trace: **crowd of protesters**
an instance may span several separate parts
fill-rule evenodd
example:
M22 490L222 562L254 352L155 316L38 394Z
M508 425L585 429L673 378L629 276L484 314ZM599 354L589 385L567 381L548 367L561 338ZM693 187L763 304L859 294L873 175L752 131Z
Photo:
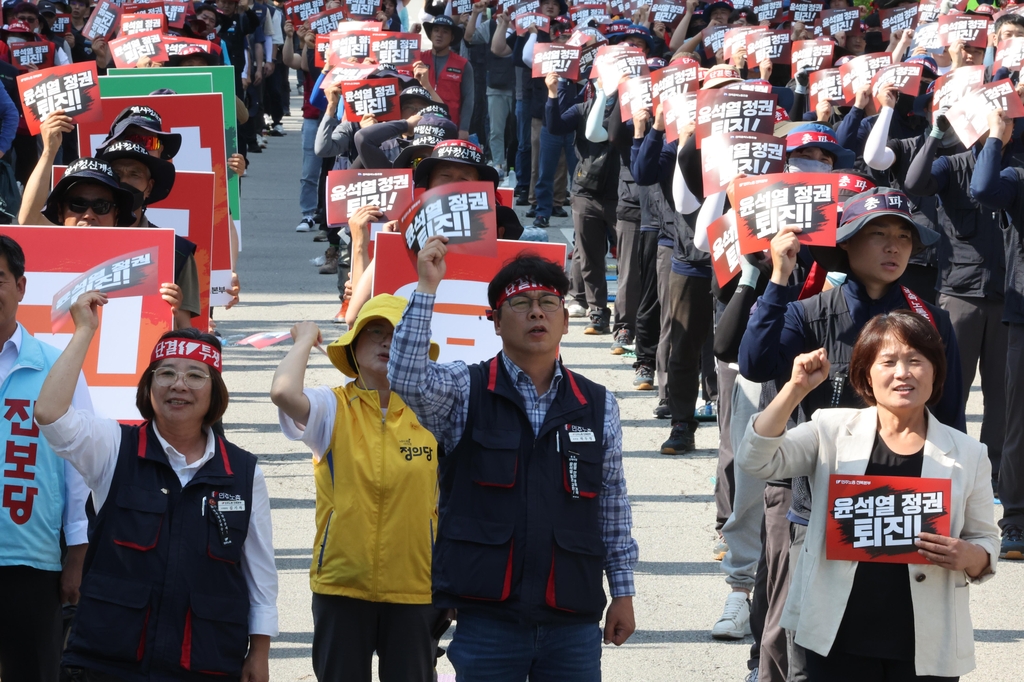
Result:
M419 17L395 0L372 7L369 20L383 32L423 35L422 48L404 65L318 53L318 29L291 12L292 3L219 0L187 5L178 37L194 41L162 64L142 57L136 67L233 66L240 151L227 164L239 176L284 128L293 86L301 96L301 131L280 142L302 148L296 231L328 245L319 273L335 276L345 333L324 351L346 380L306 388L305 365L325 338L315 321L299 322L269 390L284 436L310 447L316 487L316 526L311 533L312 661L317 680L370 680L374 653L383 681L434 680L438 654L447 654L461 680L600 680L601 643L623 645L634 631L634 571L641 548L633 538L618 405L612 391L572 371L558 351L573 318L583 318L583 334L609 337L612 355L634 355L632 387L651 394L652 415L668 423L660 454L679 457L695 450L699 422L718 422L714 555L726 577L723 613L708 633L716 640L752 640L745 681L956 680L976 667L967 587L993 578L998 560L1024 560L1024 369L1024 35L1024 7L966 0L935 2L733 2L491 3L428 2ZM201 310L195 243L176 237L174 280L159 287L174 316L137 388L141 427L96 417L82 371L107 296L89 291L72 304L73 333L63 353L33 338L17 320L29 265L19 244L0 234L0 380L8 411L0 427L8 441L0 531L0 676L4 681L269 679L269 650L278 630L269 495L257 458L230 443L220 421L228 405L219 338L192 327ZM100 74L115 66L110 35L89 37L90 0L4 3L0 52L0 209L20 225L152 227L145 210L169 196L182 139L152 107L127 107L92 156L80 156L75 120L57 110L30 135L15 77L41 67L11 62L19 43L48 42L53 66L94 60ZM332 169L410 169L417 191L476 181L513 191L493 216L501 240L546 241L552 218L571 217L575 235L566 264L552 264L524 250L490 280L487 305L503 350L483 363L439 362L430 326L448 255L445 236L432 236L417 250L417 286L408 298L372 292L371 224L386 221L381 206L362 206L337 225L327 221L327 175ZM705 171L716 163L684 94L717 90L770 95L779 173L836 175L834 242L808 244L807 226L785 224L722 277L722 246L710 230L742 204L736 188L759 164L710 188ZM832 559L834 475L949 479L948 530L901 531L919 563ZM400 83L397 121L350 115L339 74L356 67ZM800 68L788 58L750 60L743 28L827 43L832 64ZM819 72L867 55L912 68L916 90L852 70L839 94L817 87ZM662 70L692 68L694 78L673 97L638 99L630 82ZM47 489L28 519L8 492L28 465ZM579 48L578 74L536 73L547 44ZM979 442L966 434L966 402L979 374L984 408ZM971 116L954 110L958 102L1004 81L1008 87ZM605 45L637 58L621 71L600 60ZM951 32L949 18L978 18L982 37ZM751 132L756 114L731 115L733 129ZM609 254L616 261L617 289L610 296L606 274ZM842 31L822 20L852 10ZM454 620L456 631L446 653L437 645ZM78 604L66 634L61 606ZM318 9L350 11L350 3L331 0ZM245 302L237 274L228 293ZM68 166L51 188L53 164ZM67 31L51 28L66 13Z

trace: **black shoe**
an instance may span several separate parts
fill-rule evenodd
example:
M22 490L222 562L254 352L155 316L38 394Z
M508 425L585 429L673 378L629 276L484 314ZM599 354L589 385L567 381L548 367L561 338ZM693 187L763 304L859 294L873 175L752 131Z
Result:
M563 207L553 207L551 215L552 217L567 218L568 214Z
M1024 529L1014 525L1006 525L1002 531L1002 537L999 558L1013 560L1024 560Z
M675 455L683 454L695 450L695 438L685 423L680 422L672 425L672 427L669 439L661 446L660 454Z
M667 399L660 399L653 412L655 417L659 419L671 419L671 411L668 405Z
M627 351L627 346L633 346L633 338L628 328L623 327L615 331L611 348L612 355L624 355Z
M583 333L587 335L601 335L610 333L610 312L606 311L602 313L591 312L590 317L590 322L585 328Z
M640 365L635 370L635 377L633 381L634 388L641 390L653 390L655 386L654 379L654 371L652 367L645 365Z
M549 218L542 216L537 216L534 220L533 227L540 228L549 228Z
M516 196L515 203L516 206L526 206L530 205L530 203L527 194L521 194Z
M536 217L537 213L537 205L532 205L530 209L525 213L525 217L532 218Z
M258 153L262 153L263 149L257 144L247 144L247 152L256 154Z

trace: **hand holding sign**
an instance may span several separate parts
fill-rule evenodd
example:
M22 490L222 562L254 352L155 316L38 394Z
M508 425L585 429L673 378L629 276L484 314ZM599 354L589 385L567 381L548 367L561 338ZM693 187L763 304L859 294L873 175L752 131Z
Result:
M793 226L800 228L797 239L802 244L828 246L835 246L838 187L838 176L826 173L782 173L751 177L736 181L736 201L733 205L737 213L737 224L742 254L749 254L768 248L770 240L783 229Z
M40 124L57 111L78 122L100 120L102 112L95 60L60 66L28 73L17 77L18 88L27 127L33 135L40 133Z
M495 257L497 246L497 232L495 208L494 184L487 182L458 182L443 185L425 192L404 211L399 222L400 231L404 233L408 247L414 251L422 250L431 238L438 235L445 236L454 252L485 257Z

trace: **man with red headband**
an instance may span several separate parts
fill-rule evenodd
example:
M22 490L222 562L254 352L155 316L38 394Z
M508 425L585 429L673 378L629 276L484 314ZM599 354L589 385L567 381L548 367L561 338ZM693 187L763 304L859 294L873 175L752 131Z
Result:
M606 602L602 581L606 574L612 595L603 630L603 643L623 644L633 632L633 569L638 555L622 466L618 403L608 390L565 368L559 359L559 343L568 330L568 312L563 301L569 285L561 265L526 254L506 264L488 285L489 313L503 350L491 360L475 365L430 362L427 354L434 298L445 274L446 237L432 237L418 254L419 281L391 343L388 375L391 386L439 441L439 519L432 574L434 606L457 610L458 626L448 653L459 679L525 680L527 676L569 682L599 680L602 634L599 624Z

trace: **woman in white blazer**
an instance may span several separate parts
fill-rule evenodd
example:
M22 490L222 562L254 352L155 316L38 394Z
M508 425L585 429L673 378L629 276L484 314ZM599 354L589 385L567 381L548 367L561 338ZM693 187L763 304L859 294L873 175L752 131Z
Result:
M945 372L945 357L941 337L928 320L907 310L876 316L865 326L854 348L849 371L850 383L870 407L863 409L822 409L807 422L787 431L786 422L804 397L829 376L829 362L822 349L796 357L791 378L764 412L752 418L736 456L737 464L750 474L767 480L809 476L814 503L804 546L794 570L782 624L807 651L808 679L813 682L932 680L955 679L975 668L973 632L969 611L968 583L981 583L994 575L999 546L990 480L990 464L984 444L937 421L926 408L940 398ZM950 537L922 532L914 544L928 564L901 564L831 560L826 558L829 483L831 474L910 476L951 479Z

